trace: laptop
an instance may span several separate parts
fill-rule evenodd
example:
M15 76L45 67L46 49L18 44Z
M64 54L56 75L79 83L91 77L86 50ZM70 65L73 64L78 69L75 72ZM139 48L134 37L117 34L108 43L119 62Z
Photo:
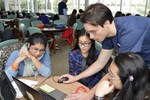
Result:
M5 71L0 70L0 100L15 100L16 96L16 92L10 81L7 76L5 72Z
M14 76L13 79L17 85L22 94L26 100L64 100L64 99L66 96L66 94L56 89L49 93L45 92L44 91L40 89L36 90L30 87L16 78Z

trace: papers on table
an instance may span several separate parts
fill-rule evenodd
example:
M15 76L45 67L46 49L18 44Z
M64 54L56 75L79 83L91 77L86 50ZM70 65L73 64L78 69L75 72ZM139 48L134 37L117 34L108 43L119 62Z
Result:
M18 79L27 85L33 88L38 82L30 80L22 79ZM15 82L13 80L12 84L15 89L17 94L16 97L17 98L21 98L23 96Z
M56 90L54 88L46 84L42 86L41 85L40 89L44 90L44 91L49 93L53 91L54 90Z

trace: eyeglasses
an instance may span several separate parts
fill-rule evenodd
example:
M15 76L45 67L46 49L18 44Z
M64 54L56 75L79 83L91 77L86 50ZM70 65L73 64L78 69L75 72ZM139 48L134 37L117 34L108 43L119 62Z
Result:
M92 42L86 43L78 42L79 47L80 46L83 46L88 47L91 43Z
M116 78L112 76L112 75L108 73L110 82L112 79L113 81L116 80L120 80L120 78Z
M31 47L32 51L37 53L38 52L43 54L44 52L45 54L45 50L41 49L41 50L35 47Z

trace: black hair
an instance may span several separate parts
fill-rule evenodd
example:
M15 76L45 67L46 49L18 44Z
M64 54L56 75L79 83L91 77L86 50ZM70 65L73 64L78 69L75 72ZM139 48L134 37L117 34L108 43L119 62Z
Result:
M47 39L45 35L41 33L35 33L33 34L29 37L28 42L30 45L41 44L43 44L46 49L47 41Z
M80 31L81 32L76 35L76 39L77 39L74 47L73 50L80 49L79 44L78 46L79 39L81 36L85 36L88 37L91 41L91 47L89 51L89 56L88 54L86 65L90 66L93 62L94 63L95 60L94 60L96 56L95 53L96 50L95 45L95 40L91 39L90 39L90 35L84 30L86 29L83 29Z
M137 55L139 54L128 52L130 53L123 53L116 56L114 62L118 68L119 69L119 73L118 74L121 80L122 84L124 84L123 87L117 95L115 100L144 100L144 98L149 97L150 99L150 82L149 71L148 67L141 56ZM130 77L133 76L133 80L130 80L129 77Z
M75 14L76 16L77 10L75 9L73 9L72 14Z
M122 16L122 12L121 11L117 11L114 17L121 17Z
M79 9L79 13L83 13L84 11L81 9Z
M100 3L95 3L97 4L92 4L89 6L87 8L83 13L80 18L82 23L87 23L95 26L98 25L102 26L103 28L103 24L104 24L106 20L110 20L109 21L111 24L113 20L113 16L112 13L109 8L104 5Z

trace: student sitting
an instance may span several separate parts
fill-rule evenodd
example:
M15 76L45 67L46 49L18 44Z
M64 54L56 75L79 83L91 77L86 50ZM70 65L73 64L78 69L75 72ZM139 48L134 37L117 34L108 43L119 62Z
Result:
M33 34L29 37L28 42L24 44L20 50L16 50L11 54L6 63L5 70L6 73L10 80L12 80L12 76L14 76L14 77L18 75L21 76L31 76L36 74L40 74L44 77L49 77L51 73L51 65L49 53L46 49L47 42L47 38L42 34L40 33L36 33L34 34Z
M77 40L74 48L70 51L69 56L69 74L75 76L79 74L85 70L92 64L97 60L99 53L99 52L100 51L96 50L95 46L95 42L92 38L91 40L89 34L84 31L86 30L82 30L80 34L77 35ZM103 73L103 71L99 71L99 72L89 77L79 80L79 82L86 86L90 88L90 89L94 87L101 78ZM65 78L65 76L67 77L68 73L67 75L63 75Z
M138 54L132 53L122 53L115 57L115 58L112 62L108 71L108 73L109 79L101 81L98 85L94 98L94 100L104 100L104 96L108 94L114 90L114 89L118 89L120 90L114 98L113 100L150 100L150 76L148 68L146 64L142 58Z

